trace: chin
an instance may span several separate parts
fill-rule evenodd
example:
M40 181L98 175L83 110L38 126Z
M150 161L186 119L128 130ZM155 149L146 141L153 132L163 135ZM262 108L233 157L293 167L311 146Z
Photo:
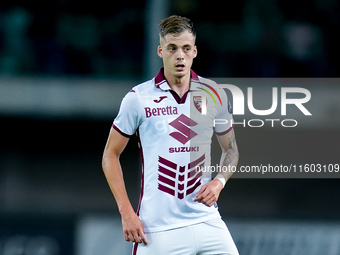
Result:
M181 78L182 78L186 75L184 74L176 74L178 73L174 74L175 77L180 79Z
M176 78L181 78L185 77L188 73L189 72L175 72L174 75Z

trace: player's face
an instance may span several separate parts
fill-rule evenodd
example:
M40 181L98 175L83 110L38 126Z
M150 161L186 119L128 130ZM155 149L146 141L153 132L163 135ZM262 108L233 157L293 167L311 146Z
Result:
M185 76L190 75L190 71L192 64L193 60L197 54L197 50L195 44L195 40L194 36L187 30L176 36L169 34L165 35L165 37L161 39L161 44L158 48L158 54L163 60L164 67L165 73L175 76L177 78L182 78Z

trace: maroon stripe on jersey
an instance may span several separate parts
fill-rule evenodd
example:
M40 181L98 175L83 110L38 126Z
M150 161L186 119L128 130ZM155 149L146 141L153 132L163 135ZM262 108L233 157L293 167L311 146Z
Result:
M204 153L201 157L192 162L188 164L188 169L190 169L197 166L199 163L205 159L205 155Z
M183 199L184 197L184 193L178 192L178 197L179 199Z
M159 165L159 169L158 167L159 172L160 172L166 175L174 178L176 177L176 173Z
M185 166L180 166L179 168L179 172L183 173L185 170Z
M159 157L159 163L161 163L175 170L177 169L177 164L174 163L160 156Z
M142 165L142 172L141 185L141 189L139 203L137 211L137 215L139 216L139 213L143 197L144 191L144 161L143 150L140 138L139 129L139 127L136 132L138 140L138 146L140 150Z
M173 187L175 187L175 181L173 181L161 175L158 175L158 179L159 181L169 185Z
M158 184L158 189L169 194L173 196L175 195L175 191L170 188L167 187L161 184Z
M184 184L178 184L178 189L182 191L183 189L184 191Z
M179 175L178 180L181 182L183 182L185 178L185 174L181 175Z
M232 127L231 127L227 130L223 132L217 133L219 132L215 132L216 134L217 135L222 136L220 135L224 135L228 133L233 129L234 125L233 123Z
M194 177L196 174L201 172L201 170L204 166L204 162L198 166L196 165L194 169L192 171L188 172L188 178ZM199 170L196 169L198 168Z
M187 176L188 174L188 178L193 177L197 174L198 171L195 169L193 170L189 172L188 172Z
M192 171L188 173L188 178L197 178L201 176L202 176L202 172L194 170L192 170Z
M193 191L194 193L194 191L201 183L201 181L198 181L194 186L186 191L186 195L188 195L192 193Z
M136 241L134 244L133 250L133 254L131 255L136 255L137 253L138 244Z
M121 131L118 127L113 124L112 127L123 136L129 138L133 137L131 136L133 135L129 135Z
M196 182L198 178L199 178L204 174L201 172L199 173L198 173L196 177L189 181L188 180L187 186L190 187L191 186Z

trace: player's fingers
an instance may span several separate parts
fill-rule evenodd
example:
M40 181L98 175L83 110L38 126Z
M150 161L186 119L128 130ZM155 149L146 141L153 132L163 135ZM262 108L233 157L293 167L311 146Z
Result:
M213 193L210 188L211 187L206 187L206 188L202 194L200 195L200 199L202 202L206 202L210 199L213 194Z
M194 200L194 202L202 202L202 201L204 198L204 196L202 195L197 196Z
M202 202L209 206L212 206L216 201L217 203L218 198L218 194L216 192L212 191L210 191L206 197L202 199Z
M204 204L206 204L213 199L212 195L213 194L209 193L201 200Z
M126 241L129 241L129 237L128 233L124 233L124 237Z
M146 246L147 244L148 243L146 238L144 234L144 231L141 231L139 234L141 242L143 242Z
M206 186L204 185L197 194L194 200L195 201L201 202L208 194L207 189L206 191Z
M205 196L201 196L203 197L200 197L196 199L195 200L195 201L203 203L206 203L209 199L209 197Z
M140 242L140 240L137 230L132 230L128 232L128 241L135 242Z
M206 186L204 184L199 191L196 196L197 197L201 196L202 194L205 190Z
M209 200L211 196L209 192L206 190L206 191L202 193L198 198L197 196L197 201L205 203Z
M209 207L210 207L215 204L216 200L214 197L212 197L208 200L207 201L205 204Z
M126 234L125 235L125 240L129 242L134 242L134 237L132 233L128 233Z
M138 234L137 233L133 235L133 239L135 239L132 241L139 243L141 243L142 242Z

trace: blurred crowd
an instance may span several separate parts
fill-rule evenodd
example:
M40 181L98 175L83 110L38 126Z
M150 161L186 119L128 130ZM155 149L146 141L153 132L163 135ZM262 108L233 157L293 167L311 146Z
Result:
M340 28L340 4L335 0L294 1L290 0L242 0L216 3L200 0L170 0L169 14L176 14L189 17L194 21L197 32L198 57L194 64L193 69L202 76L216 77L339 77L340 69L337 63L339 53L340 37L336 36ZM45 2L17 0L8 3L0 2L0 75L83 75L143 79L145 51L145 23L146 18L145 12L147 1L112 2L108 0L54 0Z

